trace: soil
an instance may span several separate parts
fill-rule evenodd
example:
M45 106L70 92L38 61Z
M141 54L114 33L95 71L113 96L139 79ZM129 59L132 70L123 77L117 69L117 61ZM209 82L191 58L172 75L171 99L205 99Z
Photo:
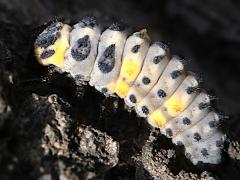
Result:
M80 0L44 1L32 0L0 0L0 179L38 179L42 180L55 179L67 179L71 180L85 179L240 179L240 111L240 95L239 91L240 85L239 77L240 71L240 3L236 1L219 0L205 1L199 1L155 0L151 1L143 0L107 0L103 1L93 0L84 1ZM187 60L186 64L188 69L201 74L203 80L202 87L212 94L216 99L214 105L222 114L224 118L221 123L221 128L227 136L227 140L223 153L223 162L218 165L204 165L194 166L184 156L184 148L174 146L170 140L161 135L158 129L151 128L143 118L137 117L136 113L125 106L123 101L116 97L106 97L87 84L73 79L66 73L62 72L54 67L44 67L38 64L33 53L33 42L37 35L51 22L57 19L68 23L73 24L86 15L94 15L102 26L106 27L113 22L119 21L135 30L147 28L153 41L160 40L168 43L171 49L172 54L178 54Z

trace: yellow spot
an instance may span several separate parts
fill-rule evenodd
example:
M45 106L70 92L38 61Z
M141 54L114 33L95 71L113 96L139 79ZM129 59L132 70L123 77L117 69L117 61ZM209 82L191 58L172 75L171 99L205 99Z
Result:
M173 117L177 116L178 114L184 110L185 106L185 105L181 100L180 96L174 95L168 99L165 103L164 106L165 106L167 110L169 115Z
M152 124L154 124L158 127L163 127L166 123L167 122L166 118L161 111L162 110L157 109L159 110L156 110L152 113L149 115L148 120L152 122Z
M140 69L141 67L137 64L132 61L134 60L128 59L126 60L124 60L121 68L121 73L122 77L126 79L126 81L130 82L135 80L141 69Z
M44 49L39 47L38 46L35 50L35 53L40 64L47 65L52 64L62 69L64 65L64 60L65 52L69 47L69 43L67 38L63 37L56 41L54 45L50 46L49 49L52 49L56 52L50 57L45 59L41 59L40 56Z
M115 85L115 90L117 95L122 98L125 97L126 97L127 93L128 93L129 89L130 88L128 84L122 80L118 80L116 84Z

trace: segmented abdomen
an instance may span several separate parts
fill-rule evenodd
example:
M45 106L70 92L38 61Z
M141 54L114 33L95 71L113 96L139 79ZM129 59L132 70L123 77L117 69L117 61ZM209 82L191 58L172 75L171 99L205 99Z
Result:
M190 159L194 165L200 162L215 164L219 163L221 159L221 150L223 146L224 136L218 127L220 116L210 108L210 104L211 98L199 88L199 82L197 76L193 73L184 71L184 65L182 60L176 56L170 57L169 49L166 45L160 42L155 42L150 45L150 39L145 29L138 32L134 33L128 37L125 29L118 24L113 24L102 33L95 19L90 17L84 18L71 29L69 26L59 22L52 24L39 35L35 42L35 53L38 60L41 64L46 65L52 64L68 72L74 77L80 77L82 80L87 81L99 91L105 94L116 94L123 99L128 106L135 108L137 114L142 117L145 117L150 124L155 127L160 128L161 133L172 139L173 143L179 145L184 145L186 157Z

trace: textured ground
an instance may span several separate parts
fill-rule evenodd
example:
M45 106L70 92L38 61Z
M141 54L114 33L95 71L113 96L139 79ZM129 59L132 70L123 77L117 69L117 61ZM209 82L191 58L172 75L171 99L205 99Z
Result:
M47 0L40 1L34 0L0 0L0 179L39 179L43 180L52 179L183 179L236 179L240 177L240 121L239 104L240 96L239 92L240 84L239 78L240 70L240 3L228 0L197 1L183 0L153 1L141 0L137 1L119 0L94 1L56 0L51 1ZM160 135L158 129L152 129L143 119L137 118L135 113L127 110L121 100L117 98L106 98L87 85L76 85L74 81L65 74L58 73L52 68L41 67L34 59L32 46L35 37L43 29L41 25L52 20L56 17L62 17L68 22L74 23L84 15L94 15L105 25L115 21L122 21L135 29L147 28L153 40L162 40L169 42L173 54L178 54L192 60L188 62L189 69L198 72L202 72L204 82L203 86L209 90L213 90L218 99L216 102L217 108L230 117L222 122L222 128L229 138L223 157L223 163L217 166L194 167L183 155L183 149L172 145L170 140ZM48 76L46 81L41 80Z

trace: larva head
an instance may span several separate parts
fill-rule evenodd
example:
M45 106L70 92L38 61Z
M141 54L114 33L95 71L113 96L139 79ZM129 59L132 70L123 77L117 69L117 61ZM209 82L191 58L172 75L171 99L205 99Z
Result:
M37 38L34 45L35 55L40 64L44 65L48 65L52 64L60 68L63 68L65 51L68 49L69 45L69 33L71 28L67 25L60 22L56 22L47 27Z

